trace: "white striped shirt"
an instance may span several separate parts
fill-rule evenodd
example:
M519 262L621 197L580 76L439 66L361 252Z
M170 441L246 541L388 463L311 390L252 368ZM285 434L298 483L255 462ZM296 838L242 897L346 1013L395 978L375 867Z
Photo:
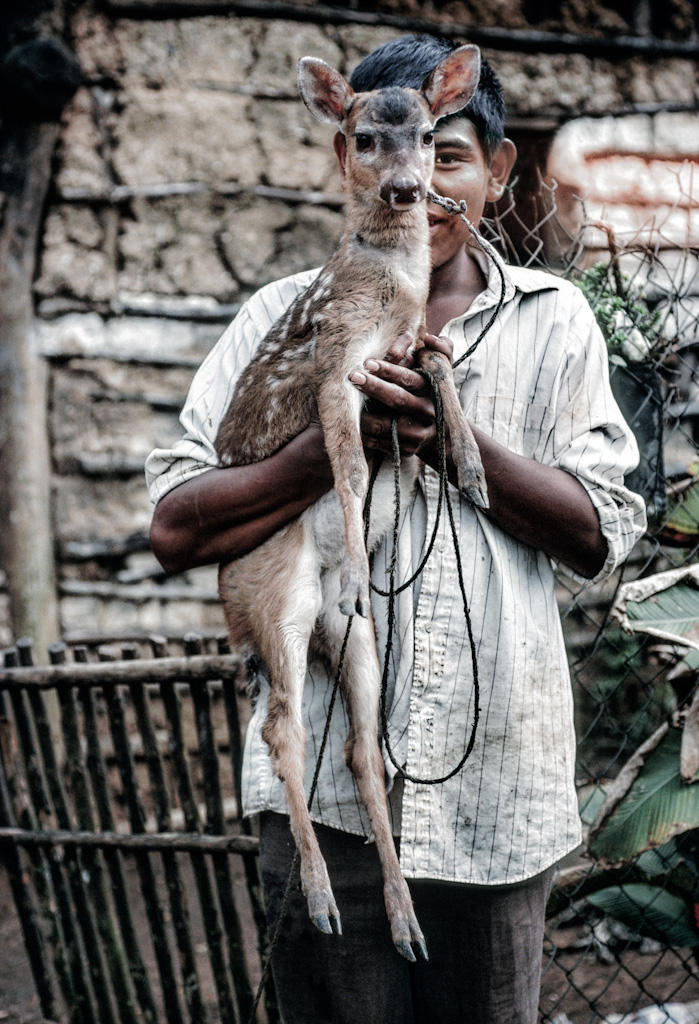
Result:
M400 861L406 876L486 884L512 883L535 875L578 846L581 835L574 779L575 742L571 688L550 558L507 535L452 490L466 590L476 643L480 694L480 721L473 750L462 772L442 785L419 785L399 778L386 758L394 830L401 835ZM643 502L623 487L623 475L637 463L636 445L609 390L606 348L589 307L576 286L542 272L505 267L505 304L477 351L454 372L467 418L515 453L570 472L583 483L598 512L609 553L600 580L625 558L645 528ZM389 739L397 761L420 779L442 776L458 763L467 744L473 719L473 669L447 516L442 514L435 547L419 583L398 598L389 688ZM246 303L197 372L181 417L185 435L169 449L151 452L146 468L152 501L187 479L218 465L214 445L218 424L231 399L236 380L270 327L318 271L310 271L265 286ZM369 835L368 821L342 753L348 724L341 702L337 701L312 812L313 820L350 832ZM261 732L266 712L266 684L264 679L246 737L243 772L244 812L285 811L283 788L273 773ZM438 477L426 466L399 533L398 579L408 579L432 533L437 507ZM333 684L323 664L310 664L304 694L304 718L307 731L306 788L310 787ZM487 288L464 313L442 329L453 340L455 360L469 347L493 313L500 290L500 277L491 266ZM373 605L380 659L387 644L386 600L374 594ZM379 548L373 566L374 583L386 590L390 539Z

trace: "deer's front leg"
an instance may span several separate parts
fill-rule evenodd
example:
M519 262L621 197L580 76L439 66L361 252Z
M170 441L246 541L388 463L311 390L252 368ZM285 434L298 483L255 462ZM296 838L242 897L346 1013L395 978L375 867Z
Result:
M370 613L369 566L364 540L363 508L368 486L368 470L360 434L359 423L362 398L348 383L344 382L335 386L326 388L318 396L318 411L324 433L325 444L333 472L334 486L340 501L344 519L345 549L341 570L341 586L338 605L343 614L349 616L357 613L366 618Z
M419 366L432 374L441 396L445 425L450 437L452 459L456 467L459 489L466 499L470 501L476 506L485 510L489 507L486 482L479 449L469 424L463 412L454 383L452 368L446 356L442 353L426 348L419 350Z

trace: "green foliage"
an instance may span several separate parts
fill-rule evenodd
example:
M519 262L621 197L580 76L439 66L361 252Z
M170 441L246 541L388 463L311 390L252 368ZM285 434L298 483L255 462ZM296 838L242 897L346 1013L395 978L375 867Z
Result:
M606 342L611 362L624 365L649 359L659 339L660 329L660 312L650 310L642 294L628 283L628 277L617 270L612 263L599 262L581 273L574 280L589 302Z
M648 736L674 708L676 703L672 687L663 677L659 677L657 667L648 662L645 639L609 625L594 657L590 658L583 669L575 669L578 727L581 732L587 729L590 721L594 721L595 741L598 747L607 746L617 749L621 744L635 746L643 742Z
M627 862L642 851L663 844L674 835L696 828L699 818L699 787L683 784L680 773L680 754L681 732L671 728L658 745L647 757L640 773L601 829L590 841L589 848L594 857L612 863Z
M621 886L615 886L589 894L588 899L594 906L625 924L640 934L654 938L669 946L682 948L699 946L699 930L695 925L689 903L657 886L640 883L634 883Z
M674 542L683 540L688 543L694 542L699 534L699 460L690 464L688 468L692 476L691 483L682 492L668 514L663 525L664 531L672 533Z
M699 643L699 590L692 580L687 583L680 582L641 601L627 601L626 611L629 627L636 632L644 632L650 635L675 639L679 642L684 638L691 642Z

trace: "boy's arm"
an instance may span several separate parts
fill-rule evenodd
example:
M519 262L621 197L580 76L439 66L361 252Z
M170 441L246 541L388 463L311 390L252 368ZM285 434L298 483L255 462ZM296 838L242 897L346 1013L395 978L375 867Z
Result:
M262 462L244 466L209 470L197 475L166 493L157 503L152 520L150 536L152 549L164 569L171 574L196 566L224 561L247 553L289 522L332 487L332 477L319 422L313 421L305 430L277 452Z
M490 508L485 515L510 535L564 563L586 578L593 578L605 564L607 546L595 508L586 490L576 478L567 472L515 454L472 425L474 436L479 447L486 478ZM365 395L395 410L399 417L399 438L404 454L416 454L433 469L439 469L439 457L430 400L410 392L400 386L406 375L401 368L382 363L379 369L381 378L374 373L365 373L363 382L355 381ZM380 415L366 415L365 429L371 436L366 445L390 453L390 422ZM457 485L455 468L447 452L449 477Z
M495 441L477 427L472 427L479 448L486 476L490 506L487 517L516 539L563 562L585 578L592 578L603 568L607 554L607 542L602 531L598 514L588 492L578 479L566 471L516 454ZM388 360L375 361L349 378L376 405L364 414L363 428L367 447L391 453L389 409L397 417L401 449L406 454L416 454L436 470L439 466L433 406L420 375L397 359L399 349ZM451 342L428 335L427 343L451 356ZM449 478L456 484L455 470L448 456Z

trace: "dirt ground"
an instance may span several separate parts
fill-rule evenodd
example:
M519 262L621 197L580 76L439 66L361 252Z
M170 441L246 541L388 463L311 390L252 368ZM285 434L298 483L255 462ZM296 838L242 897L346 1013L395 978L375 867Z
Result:
M560 949L573 946L578 936L576 929L570 927L556 932L553 937L559 950L554 959L545 958L542 987L541 1020L547 1022L564 1011L573 1024L595 1024L611 1013L627 1013L652 1003L669 1002L687 1002L699 999L699 979L688 951L669 950L644 954L635 949L620 953L608 964L602 963L591 954L574 948ZM5 869L0 868L0 1022L11 1024L43 1024L44 1019L41 1014ZM589 999L597 1002L599 1014L591 1010ZM205 947L199 947L199 956L206 957Z

